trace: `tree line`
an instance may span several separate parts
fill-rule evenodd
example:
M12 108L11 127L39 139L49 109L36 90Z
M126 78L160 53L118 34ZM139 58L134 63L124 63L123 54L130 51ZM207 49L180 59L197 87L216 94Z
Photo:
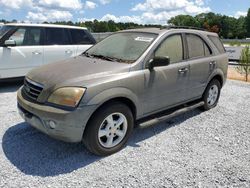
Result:
M238 18L236 18L224 15L212 13L213 12L207 13L203 13L195 16L183 15L179 15L170 19L167 23L177 26L189 26L203 28L209 31L215 32L219 34L221 38L230 39L242 39L248 37L250 37L250 8L246 17L242 16Z
M221 38L230 39L241 39L245 38L250 37L250 9L249 7L247 16L242 16L238 18L228 16L219 14L216 14L212 12L199 14L195 16L185 15L180 15L173 17L167 21L168 25L177 26L186 26L202 28L219 34ZM77 22L67 21L69 22L64 21L56 22L50 22L49 23L58 24L86 27L92 32L113 32L126 29L130 29L148 27L156 27L160 28L164 26L158 25L146 24L146 25L129 22L127 23L120 23L122 22L117 23L111 20L107 21L103 21L93 20L94 21ZM4 20L0 20L0 22L8 23L8 21ZM10 22L17 22L15 19ZM44 22L45 24L49 22Z

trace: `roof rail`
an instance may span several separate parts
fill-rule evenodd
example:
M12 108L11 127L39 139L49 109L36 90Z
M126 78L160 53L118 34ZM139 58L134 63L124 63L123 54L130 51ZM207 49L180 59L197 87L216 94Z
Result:
M164 26L160 28L163 29L192 29L197 30L208 31L206 29L197 27L187 26Z

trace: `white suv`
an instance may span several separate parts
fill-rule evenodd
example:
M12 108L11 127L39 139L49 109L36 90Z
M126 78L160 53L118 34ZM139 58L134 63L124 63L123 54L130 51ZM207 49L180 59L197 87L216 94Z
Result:
M70 26L59 25L43 24L6 24L0 28L0 80L12 78L22 77L33 68L39 66L79 55L97 42L95 40L92 36L87 30L86 28Z

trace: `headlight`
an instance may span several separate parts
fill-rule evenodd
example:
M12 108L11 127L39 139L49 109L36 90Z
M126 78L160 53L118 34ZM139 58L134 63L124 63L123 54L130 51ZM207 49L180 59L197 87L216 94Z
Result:
M80 101L82 97L86 90L86 88L70 87L63 87L65 88L60 88L56 90L52 93L48 99L48 102L64 106L72 107L76 107Z

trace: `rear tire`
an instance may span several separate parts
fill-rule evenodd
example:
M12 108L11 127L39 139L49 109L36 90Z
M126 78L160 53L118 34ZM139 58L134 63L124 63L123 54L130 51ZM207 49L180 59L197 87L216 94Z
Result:
M84 132L83 138L83 142L87 149L96 155L105 156L112 154L118 151L123 148L132 132L134 124L133 114L128 106L122 103L114 102L116 103L111 103L103 106L94 113L89 122Z
M220 83L217 79L213 79L208 85L203 95L202 100L203 102L204 100L204 107L203 105L202 110L209 110L215 107L217 104L219 100L221 88L221 84Z

